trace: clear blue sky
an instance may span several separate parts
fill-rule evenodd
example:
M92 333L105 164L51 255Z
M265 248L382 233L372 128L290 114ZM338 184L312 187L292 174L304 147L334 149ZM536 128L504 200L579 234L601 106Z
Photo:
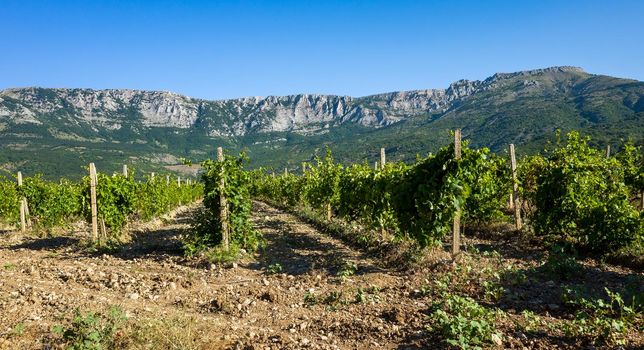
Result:
M644 80L644 1L359 1L97 1L56 1L0 0L0 88L27 86L61 87L122 88L166 90L208 99L305 93L328 93L358 96L387 91L446 87L451 82L462 78L482 79L496 72L506 72L557 65L578 65L590 72Z

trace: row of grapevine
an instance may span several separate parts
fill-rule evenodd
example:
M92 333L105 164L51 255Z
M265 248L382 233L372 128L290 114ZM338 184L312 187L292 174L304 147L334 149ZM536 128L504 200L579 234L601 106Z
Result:
M184 246L188 255L213 253L213 249L223 248L223 254L233 254L241 249L248 251L255 251L262 243L262 238L260 233L254 229L250 220L252 208L252 202L250 194L250 173L244 170L244 165L248 160L244 153L237 157L225 155L220 147L218 153L218 160L207 160L201 163L202 170L201 181L203 182L204 206L201 212L197 214L194 226L186 238Z
M258 170L254 176L253 194L261 198L265 198L292 206L307 205L322 211L331 209L336 215L352 220L357 220L368 227L384 229L399 235L414 237L422 246L437 245L452 229L453 221L457 213L462 213L464 219L470 221L488 221L503 215L501 209L510 193L509 174L505 159L492 154L486 149L471 149L464 143L461 159L455 160L453 145L441 148L437 153L420 160L411 166L403 163L388 163L376 169L366 164L356 164L345 167L334 162L329 149L323 159L318 158L301 177L293 174L274 177Z
M119 234L128 221L134 219L147 220L164 213L182 204L192 203L202 195L202 184L180 184L167 178L149 176L143 181L136 181L134 171L127 175L119 174L109 175L98 172L96 190L98 218L108 231L114 234ZM13 179L0 178L0 222L10 225L18 225L20 221L20 198L26 198L29 210L30 221L35 227L49 229L58 226L63 226L82 218L91 222L90 189L90 177L86 176L79 182L62 179L56 182L44 180L40 174L32 177L25 177L20 187Z
M442 148L436 153L409 165L402 163L388 163L376 169L365 163L343 166L334 162L330 150L324 158L317 158L314 164L303 165L308 169L301 175L287 174L276 176L259 169L253 173L252 194L261 199L267 199L293 207L303 205L347 219L357 221L368 227L389 231L398 236L412 237L422 246L438 245L452 229L455 216L461 215L467 224L485 223L510 219L505 211L513 188L510 164L506 157L493 154L487 148L471 149L464 143L460 160L454 156L454 144ZM589 146L587 141L574 132L568 135L568 142L541 155L522 158L518 166L518 187L526 218L534 232L556 242L570 243L581 249L598 253L609 252L631 244L640 244L643 236L643 216L637 209L637 199L644 188L641 150L629 143L625 144L621 152L611 157Z
M644 201L644 164L641 149L628 142L624 144L621 151L614 156L589 146L590 139L581 137L577 132L569 133L566 144L548 151L542 156L526 157L520 164L519 173L523 197L527 203L527 214L531 221L535 233L545 237L549 240L573 245L579 249L595 253L611 252L633 244L641 247L644 236L644 211L637 209L639 201Z

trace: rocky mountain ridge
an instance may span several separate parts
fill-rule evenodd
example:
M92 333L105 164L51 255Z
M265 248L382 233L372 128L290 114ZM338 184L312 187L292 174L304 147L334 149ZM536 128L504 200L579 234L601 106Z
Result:
M165 91L20 88L0 90L0 171L32 173L43 172L49 176L80 176L79 169L93 161L105 171L117 171L125 163L146 171L175 171L182 157L196 162L212 157L217 146L223 146L229 154L246 151L253 166L287 167L296 170L302 161L312 161L329 146L339 161L349 163L376 160L381 147L386 147L388 160L411 161L450 142L450 131L459 128L472 147L487 147L502 154L510 143L516 144L520 153L540 152L549 141L555 142L556 129L565 132L575 130L592 137L594 143L601 147L611 143L618 150L621 140L631 139L644 146L644 82L588 73L576 67L553 67L512 73L497 73L483 80L458 80L445 89L436 89L390 92L361 97L309 94L216 100L197 99Z
M91 89L39 88L11 88L0 91L0 121L40 124L53 116L64 122L87 124L93 129L102 128L118 130L125 124L140 124L140 128L168 127L185 129L207 121L209 136L241 136L256 132L292 132L303 133L316 132L346 123L351 123L372 128L384 127L419 114L443 113L452 107L453 102L483 91L493 89L509 78L561 72L584 72L578 67L552 67L543 69L511 73L498 73L483 81L460 80L451 84L447 89L417 90L385 93L356 98L348 96L305 94L284 96L250 97L226 100L210 100L196 99L170 92L120 89L95 90Z

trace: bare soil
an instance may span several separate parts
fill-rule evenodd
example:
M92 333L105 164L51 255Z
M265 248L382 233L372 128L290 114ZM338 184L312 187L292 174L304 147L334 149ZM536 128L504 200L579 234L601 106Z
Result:
M68 322L75 309L100 311L116 305L125 311L131 323L169 320L159 331L170 337L180 337L175 332L189 333L193 341L182 345L179 340L168 340L157 348L190 348L196 344L201 348L300 349L408 349L445 348L444 344L427 330L427 317L432 301L438 295L430 289L437 278L455 270L455 265L441 258L411 270L385 266L372 257L320 232L296 217L263 203L255 202L252 221L263 234L267 244L265 249L234 264L214 265L182 256L180 236L187 228L196 207L185 207L166 220L134 230L131 242L117 251L106 253L90 253L75 244L88 233L81 230L46 238L24 236L17 232L4 232L0 239L0 349L41 349L50 347L53 326ZM507 311L511 318L527 308L547 319L568 318L559 299L562 283L528 273L528 281L506 285L505 296L489 304ZM501 257L466 260L476 269L493 265L494 259L526 269L539 265L539 252L520 251L507 242L480 239L467 241L481 250L499 250ZM551 335L531 335L517 332L509 320L503 330L506 336L498 348L575 348L588 346L583 340L573 340ZM620 287L628 283L629 278L641 278L642 273L611 267L594 266L590 262L582 283ZM458 286L460 292L481 295L480 286ZM642 347L642 335L631 336L631 347ZM15 331L18 324L24 326L20 332Z

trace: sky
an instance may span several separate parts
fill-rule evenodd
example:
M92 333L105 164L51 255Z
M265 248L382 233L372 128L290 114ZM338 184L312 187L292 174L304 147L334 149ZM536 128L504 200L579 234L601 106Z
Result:
M11 87L122 88L171 91L198 98L213 99L305 93L317 93L360 96L389 91L442 88L459 79L483 79L497 72L509 72L560 65L579 66L592 73L644 80L644 1L596 1L592 0L568 1L405 1L195 1L132 0L128 1L52 1L0 0L0 89Z

